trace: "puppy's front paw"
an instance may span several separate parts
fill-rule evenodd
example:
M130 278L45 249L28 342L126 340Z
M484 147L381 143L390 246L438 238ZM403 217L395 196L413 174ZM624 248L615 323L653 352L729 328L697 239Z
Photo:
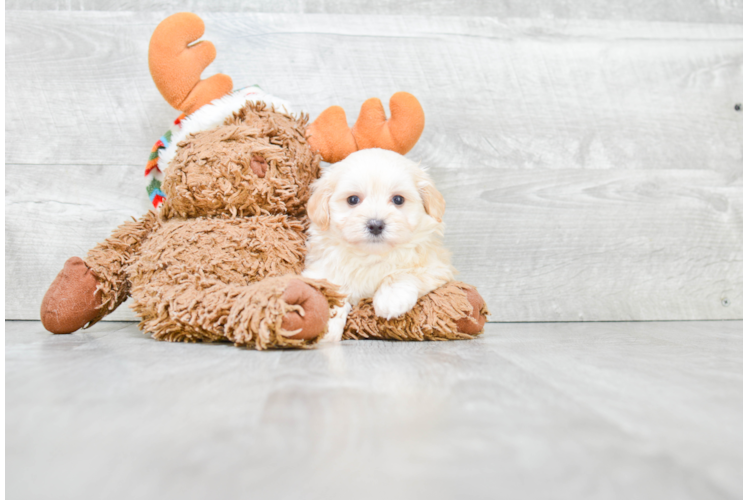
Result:
M406 284L392 284L394 285L382 286L375 294L373 300L374 309L377 316L387 319L396 318L410 311L416 303L418 298L418 291L414 286Z
M341 341L344 331L347 318L352 306L346 301L342 307L335 307L332 311L331 317L328 323L328 330L327 332L320 341L321 343L332 342L337 342Z

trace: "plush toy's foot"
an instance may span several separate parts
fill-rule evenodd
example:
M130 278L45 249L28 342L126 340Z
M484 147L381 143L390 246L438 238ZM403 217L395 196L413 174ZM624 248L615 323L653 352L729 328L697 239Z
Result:
M472 335L476 335L482 331L486 322L485 307L485 302L476 289L470 287L465 289L468 300L472 306L472 310L470 314L456 321L457 330L462 333Z
M287 338L308 340L317 337L325 331L330 315L330 310L327 299L322 292L298 279L290 280L281 298L289 305L297 305L303 307L303 317L298 311L291 311L284 316L282 322L283 330L294 332L294 331L301 330Z
M77 257L72 257L66 261L63 269L54 280L43 299L40 313L43 326L49 331L56 334L66 334L76 331L95 319L100 315L101 295L97 290L99 283L96 277L83 260Z

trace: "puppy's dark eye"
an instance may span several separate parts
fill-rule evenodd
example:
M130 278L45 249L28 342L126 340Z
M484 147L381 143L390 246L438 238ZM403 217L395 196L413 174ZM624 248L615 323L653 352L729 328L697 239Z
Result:
M392 199L392 200L394 204L399 206L403 204L405 200L404 199L403 197L399 195L395 195Z
M353 206L357 205L360 201L359 197L354 195L347 198L347 201L349 205Z

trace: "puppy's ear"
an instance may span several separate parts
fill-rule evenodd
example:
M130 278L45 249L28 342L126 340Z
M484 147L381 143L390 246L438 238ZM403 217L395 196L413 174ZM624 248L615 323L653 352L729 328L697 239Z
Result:
M445 211L446 205L445 201L442 195L437 189L429 176L423 173L420 177L417 183L418 187L423 203L424 208L427 214L434 218L436 221L441 223Z
M313 191L307 205L307 213L311 221L323 231L329 229L330 215L329 203L333 190L329 176L324 176L317 180L312 187Z

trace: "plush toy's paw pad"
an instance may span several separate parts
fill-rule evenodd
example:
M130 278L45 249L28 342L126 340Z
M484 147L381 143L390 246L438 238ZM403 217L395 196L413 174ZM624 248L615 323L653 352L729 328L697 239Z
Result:
M96 291L99 283L96 277L83 260L77 257L72 257L66 261L63 269L57 276L46 293L42 302L40 314L43 325L48 331L57 334L71 333L81 328L98 316L101 303L100 293Z
M484 300L476 290L472 288L468 288L466 291L467 297L472 307L472 311L470 315L461 319L456 322L457 328L459 332L472 335L476 334L482 331L486 321L486 317L481 312L485 304Z
M416 288L407 284L396 284L388 286L382 286L375 294L373 301L374 310L377 316L387 319L391 319L401 316L411 310L418 300L418 293Z
M294 279L289 282L282 298L288 305L300 305L303 309L303 317L298 311L291 311L284 316L282 322L282 328L287 331L296 331L298 332L288 337L294 339L312 339L318 336L324 331L328 321L330 309L326 298L320 291L298 279Z

